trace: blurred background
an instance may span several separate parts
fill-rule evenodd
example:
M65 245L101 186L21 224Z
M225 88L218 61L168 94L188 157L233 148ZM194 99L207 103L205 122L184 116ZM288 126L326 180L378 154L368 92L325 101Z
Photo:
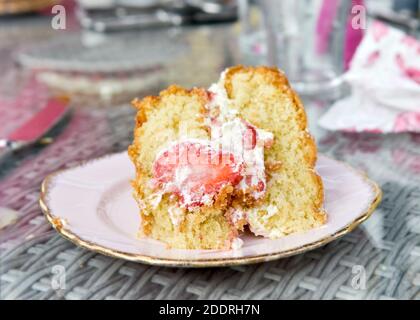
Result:
M137 290L126 292L128 298L189 298L193 297L258 298L398 298L419 299L420 273L420 188L420 0L37 0L0 0L0 257L0 298L61 298L49 289L49 270L41 267L61 264L72 267L68 270L69 287L65 298L121 298L126 294L118 288L135 283ZM376 213L358 229L340 240L310 253L268 264L203 271L162 269L135 264L124 267L123 262L85 252L59 237L45 220L38 205L39 188L44 177L54 171L73 166L81 161L126 149L132 138L134 111L129 102L134 98L157 93L169 84L209 87L226 67L238 64L275 66L285 71L293 87L303 99L311 132L315 136L319 151L364 171L381 186L385 197ZM352 265L359 262L368 265L368 290L355 292L350 286Z
M187 86L205 86L218 77L218 73L228 65L240 63L250 65L265 64L276 65L285 71L297 91L303 94L328 94L337 95L342 83L341 75L348 69L350 61L370 22L376 19L383 21L413 36L419 35L419 0L349 0L280 1L268 0L19 0L0 0L0 44L2 69L6 70L10 63L28 71L37 73L36 79L50 89L68 93L77 92L78 97L95 95L105 99L113 98L122 101L128 97L164 86L173 82ZM356 28L351 27L350 17L360 15ZM1 86L3 96L11 93L10 88ZM362 6L367 10L360 13L358 7ZM16 91L20 88L7 81Z

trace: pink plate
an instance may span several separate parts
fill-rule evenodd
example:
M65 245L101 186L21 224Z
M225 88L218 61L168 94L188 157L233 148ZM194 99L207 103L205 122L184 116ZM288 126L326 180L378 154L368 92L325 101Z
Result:
M243 264L267 261L300 253L323 245L349 232L369 217L381 199L381 192L376 184L354 169L345 164L320 155L318 161L317 169L323 180L325 191L325 208L328 214L328 220L325 225L302 234L295 234L274 240L248 235L243 235L244 244L242 248L237 250L190 250L168 249L165 244L149 238L139 239L135 237L140 223L137 205L132 196L129 180L134 176L134 169L125 151L93 160L71 169L57 172L47 177L43 182L40 201L40 205L48 220L59 233L78 245L104 254L129 260L158 265L194 267L222 266Z

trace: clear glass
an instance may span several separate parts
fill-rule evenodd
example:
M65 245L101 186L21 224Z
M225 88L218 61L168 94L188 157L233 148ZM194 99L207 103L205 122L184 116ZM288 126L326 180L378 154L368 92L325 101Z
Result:
M239 55L239 59L242 64L249 65L260 65L267 64L267 45L265 28L264 27L262 14L260 8L251 4L250 0L237 0L239 11L240 26L239 43L240 48Z
M267 58L268 64L275 65L284 70L293 86L299 93L309 95L322 93L336 95L340 92L342 81L342 76L345 66L344 55L346 24L351 8L352 1L344 0L257 0L256 3L261 11L266 34Z

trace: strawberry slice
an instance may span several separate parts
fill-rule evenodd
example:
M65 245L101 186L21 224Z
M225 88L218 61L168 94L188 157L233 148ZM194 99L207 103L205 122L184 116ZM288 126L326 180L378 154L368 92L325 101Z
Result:
M255 184L253 181L253 176L251 175L246 175L244 181L247 186L254 189L254 191L258 192L259 193L264 192L265 188L266 188L265 183L263 180L257 180L257 181Z
M257 139L257 132L255 127L249 123L245 121L241 121L246 125L246 130L243 137L243 142L245 150L252 150L256 147Z
M211 101L215 98L216 95L217 94L208 90L206 91L208 100Z
M170 147L158 156L153 165L153 181L155 186L162 189L166 192L171 192L178 195L181 205L187 208L201 206L218 194L223 187L229 184L233 186L237 185L242 179L243 164L235 162L235 157L230 153L224 153L213 148L207 144L198 142L185 141Z

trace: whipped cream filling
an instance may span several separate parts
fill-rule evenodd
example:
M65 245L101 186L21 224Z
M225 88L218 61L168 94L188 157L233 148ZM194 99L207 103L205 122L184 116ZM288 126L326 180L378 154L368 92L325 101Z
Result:
M246 218L245 212L243 210L234 208L230 208L230 217L232 224L236 225L239 221Z
M247 213L247 217L248 221L253 221L249 225L250 230L257 236L262 236L267 238L274 239L278 238L284 234L280 231L275 229L273 230L267 230L265 225L271 217L278 213L278 208L272 204L267 206L261 206L250 209ZM267 212L262 217L260 214L261 212Z
M236 156L234 157L244 164L244 169L242 173L244 177L239 183L238 188L243 191L249 190L252 187L251 193L256 200L264 196L266 183L264 159L264 146L270 144L273 138L272 134L264 130L258 129L242 120L238 118L234 118L225 122L215 121L210 125L212 134L212 140L221 144L223 152L229 152Z
M209 89L212 98L207 107L210 116L207 119L207 123L211 130L211 140L221 144L223 151L230 152L235 155L235 158L239 159L245 164L243 175L244 177L239 184L238 189L245 191L252 187L251 193L255 199L259 199L265 194L266 184L264 157L264 148L272 145L274 137L272 133L258 128L247 122L239 118L237 110L232 107L224 86L224 75L223 73L220 82L212 85Z
M243 240L238 237L234 239L233 240L231 246L231 247L233 250L237 250L240 249L243 245Z
M175 227L178 227L181 223L184 220L185 216L183 209L177 206L170 206L168 209L168 213L172 223Z

